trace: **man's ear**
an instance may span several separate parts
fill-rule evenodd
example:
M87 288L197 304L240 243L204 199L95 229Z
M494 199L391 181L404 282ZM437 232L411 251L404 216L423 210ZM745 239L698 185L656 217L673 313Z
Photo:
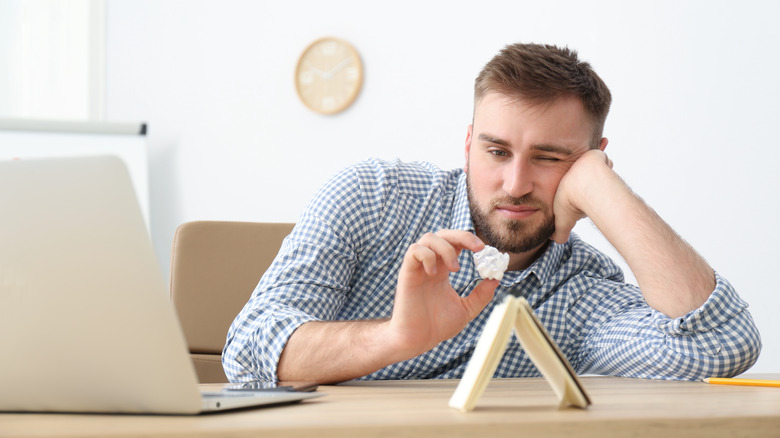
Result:
M464 172L468 172L468 166L470 150L472 140L473 132L473 125L468 125L466 138L465 145L465 162L463 168Z
M604 151L606 148L608 143L608 139L606 137L602 137L602 138L599 144L599 150Z

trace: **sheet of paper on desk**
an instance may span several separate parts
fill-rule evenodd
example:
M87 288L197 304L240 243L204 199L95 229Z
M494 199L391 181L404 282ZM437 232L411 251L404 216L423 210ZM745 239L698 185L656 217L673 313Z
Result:
M585 408L590 404L590 400L574 371L555 343L538 320L526 300L521 297L507 296L504 302L496 307L488 320L463 377L450 400L449 406L465 412L473 410L494 372L505 350L512 328L526 352L550 385L558 398L560 407L571 406Z

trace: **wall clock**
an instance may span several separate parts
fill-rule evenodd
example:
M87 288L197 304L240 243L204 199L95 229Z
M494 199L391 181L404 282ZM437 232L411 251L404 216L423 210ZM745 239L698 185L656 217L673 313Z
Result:
M315 41L306 48L299 58L296 69L295 78L296 89L299 97L306 106L312 110L322 114L336 114L346 109L354 102L361 90L363 79L363 66L357 50L349 43L337 38L327 37Z

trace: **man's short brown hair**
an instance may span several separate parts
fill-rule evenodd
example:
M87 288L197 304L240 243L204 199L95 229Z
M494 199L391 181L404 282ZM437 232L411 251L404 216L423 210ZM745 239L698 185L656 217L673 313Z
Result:
M549 104L562 97L576 97L580 99L594 126L594 142L590 147L598 147L611 102L611 94L607 86L588 63L580 60L576 51L551 45L529 44L514 44L507 46L488 62L475 80L474 99L475 107L488 92L497 92L506 96L519 98L535 104Z

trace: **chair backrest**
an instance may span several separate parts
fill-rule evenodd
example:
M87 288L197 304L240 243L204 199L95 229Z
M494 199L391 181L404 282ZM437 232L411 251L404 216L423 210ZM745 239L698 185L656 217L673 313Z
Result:
M291 231L294 225L290 223L265 223L210 221L196 221L182 224L176 231L172 248L170 294L182 327L200 383L227 382L221 363L221 354L230 324L246 303L264 272L270 265L277 254L283 240Z

